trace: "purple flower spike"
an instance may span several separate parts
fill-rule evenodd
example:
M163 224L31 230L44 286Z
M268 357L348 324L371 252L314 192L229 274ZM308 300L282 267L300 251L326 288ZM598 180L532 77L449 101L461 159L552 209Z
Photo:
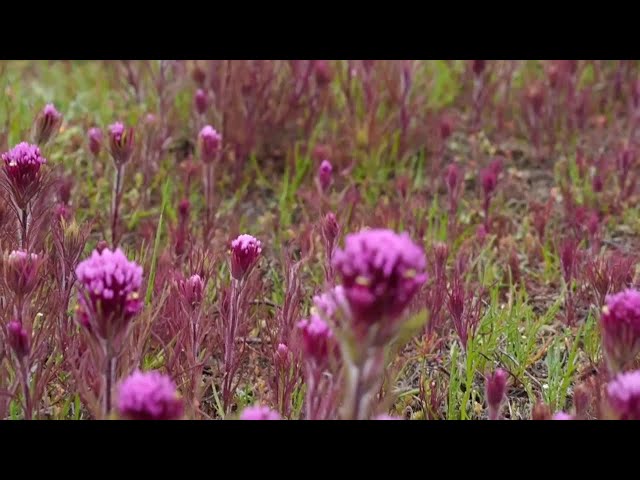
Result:
M133 153L134 145L134 132L132 128L126 129L123 123L120 122L116 122L109 127L109 135L111 154L116 165L122 165L126 163L130 160Z
M333 168L331 164L328 160L323 160L319 168L318 173L318 180L322 190L326 191L331 183L332 177Z
M327 244L333 246L336 239L339 233L340 229L337 219L334 213L328 212L325 216L323 220L322 227L322 232Z
M498 178L498 173L495 169L490 166L481 172L481 181L483 192L486 197L490 197L496 189Z
M276 360L280 366L284 368L288 368L289 364L290 364L291 352L286 344L280 343L277 348L276 353Z
M382 229L373 229L346 236L344 250L337 249L333 258L333 266L342 277L344 290L355 324L370 325L380 322L394 324L417 292L427 279L426 269L426 260L423 250L412 242L407 233L398 234L390 230Z
M333 75L331 68L329 64L326 60L314 60L313 63L315 77L317 82L319 86L323 87L327 85L331 82Z
M487 64L487 60L473 60L471 61L472 65L472 69L475 75L479 76L483 73L485 69Z
M282 420L279 414L265 406L251 406L245 408L240 416L240 420Z
M96 326L95 330L101 338L110 338L112 334L120 332L128 323L132 317L142 309L142 302L139 296L139 291L142 281L142 268L136 263L128 260L120 248L113 251L105 247L100 253L95 249L90 258L78 264L76 273L80 287L79 310L81 323Z
M620 374L607 385L607 396L609 405L617 419L624 420L640 420L640 370Z
M102 132L98 127L94 127L89 129L88 133L89 149L91 153L95 156L99 155L102 146L102 142L103 138Z
M456 163L452 163L447 167L446 172L445 179L447 187L450 193L451 194L455 193L457 189L460 179L460 170Z
M396 421L403 420L399 417L396 417L386 414L380 414L373 418L373 420L386 421Z
M484 244L488 234L486 227L484 225L480 224L476 229L476 234L475 236L477 241L480 245Z
M197 308L201 303L203 299L204 285L202 278L199 275L195 274L187 279L183 279L178 282L178 289L183 299L188 306L193 309Z
M344 289L340 284L327 292L318 295L313 298L313 313L325 321L333 325L338 325L341 323L341 319L349 316L349 308Z
M305 356L312 361L319 365L323 365L327 362L329 354L334 347L333 338L333 333L328 324L317 315L311 315L310 319L301 321L297 325L301 332L303 349Z
M486 397L489 410L489 417L492 421L498 419L501 407L505 397L507 383L508 377L508 373L502 369L498 368L491 374L487 376L486 383Z
M199 133L199 141L202 160L205 163L210 163L215 160L220 152L222 144L222 137L214 128L207 124Z
M40 277L39 274L40 268L44 260L34 253L28 253L22 250L15 250L8 254L5 254L3 260L4 272L4 276L7 287L17 296L26 296L30 294L37 284Z
M439 128L440 126L440 136L443 141L447 140L453 132L454 124L453 119L449 116L446 115L441 118Z
M130 420L179 420L183 414L183 403L177 392L175 383L168 376L155 371L144 372L136 371L120 384L118 400L118 412L122 418Z
M208 100L206 92L202 89L198 89L194 96L194 103L198 114L203 115L206 111L208 107Z
M560 411L560 412L555 413L552 418L552 420L574 420L574 418L572 415L568 414L565 412Z
M19 359L22 359L28 355L30 350L29 339L28 333L21 322L14 320L9 323L7 327L8 338L8 342L11 348Z
M244 234L237 237L231 244L231 272L234 279L240 280L250 273L251 269L255 266L262 250L261 246L261 242L251 235Z
M62 122L62 116L56 109L53 104L47 104L39 114L38 114L34 123L33 138L35 143L39 145L45 145L58 131Z
M640 291L628 289L619 293L607 296L600 319L603 342L603 348L608 365L612 372L617 372L633 361L640 351Z
M42 156L38 146L22 142L1 156L4 163L5 172L13 186L20 191L24 191L31 188L38 182L40 175L40 167L48 161Z

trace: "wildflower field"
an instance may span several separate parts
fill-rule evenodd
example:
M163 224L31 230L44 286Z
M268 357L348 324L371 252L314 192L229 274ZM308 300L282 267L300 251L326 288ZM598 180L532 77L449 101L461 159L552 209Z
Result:
M252 60L182 61L0 61L0 419L298 420L640 419L640 292L635 290L639 263L640 65L637 61L548 61Z

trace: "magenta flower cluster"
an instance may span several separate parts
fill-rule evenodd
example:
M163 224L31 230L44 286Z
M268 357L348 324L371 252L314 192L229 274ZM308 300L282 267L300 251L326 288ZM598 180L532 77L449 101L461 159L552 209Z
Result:
M262 251L262 247L261 242L251 235L244 234L237 237L231 244L231 272L234 279L239 280L245 277L255 265Z
M557 412L552 416L551 420L574 420L574 417L566 412L560 411L561 412Z
M117 407L119 415L124 419L135 420L179 420L183 414L183 403L177 392L175 383L167 376L155 371L144 372L136 371L127 378L120 384Z
M15 250L4 256L4 277L7 285L17 296L25 296L32 292L39 279L39 270L44 260L35 253L29 253L22 250Z
M242 412L240 416L240 420L281 420L280 415L276 412L265 406L251 406L245 408Z
M206 92L202 89L198 89L194 96L194 103L198 114L203 115L206 111L208 107L208 100Z
M113 251L106 248L100 252L95 250L87 260L79 263L76 269L76 274L81 287L80 304L81 323L87 326L96 327L98 335L104 338L110 338L110 333L114 333L126 324L142 307L142 303L139 297L139 291L142 281L142 268L136 263L128 260L120 248Z
M343 285L338 285L330 290L321 294L314 296L313 303L314 313L324 320L333 324L340 324L342 318L348 316L349 312L348 304Z
M386 414L380 414L373 418L373 420L380 421L395 421L402 420L401 418L393 416Z
M204 283L202 279L197 273L186 279L182 279L178 281L178 289L187 305L192 308L196 308L202 302L204 289Z
M102 132L99 128L93 127L88 130L89 151L95 156L98 155L101 149L103 137Z
M21 189L25 189L31 186L38 178L41 166L48 161L42 155L38 146L30 144L26 142L22 142L7 152L2 154L2 159L8 176L14 186Z
M319 365L325 364L329 356L330 351L333 347L333 333L327 323L317 315L312 314L309 319L299 322L298 327L301 333L303 350L306 358L315 362Z
M603 349L610 369L615 372L622 370L628 364L633 361L640 351L640 291L628 289L619 293L607 296L600 319L603 341Z
M323 160L319 168L318 173L318 180L323 191L326 191L331 183L332 177L333 168L331 164L328 160Z
M116 165L123 165L129 161L133 153L134 145L134 132L132 128L126 129L123 123L119 122L116 122L108 127L111 153L112 156Z
M617 375L607 386L606 392L609 405L616 419L625 420L640 420L640 370L628 372Z
M49 141L57 132L62 122L62 115L57 110L53 104L49 103L42 110L37 117L34 125L35 129L34 134L34 139L36 143L42 145Z
M199 132L199 140L202 159L204 163L210 163L215 160L220 152L222 144L222 137L211 125L207 125Z
M508 377L508 374L504 369L498 368L491 374L487 376L486 383L486 396L489 412L490 419L494 420L498 418L501 407L505 397Z
M333 259L333 266L342 278L344 290L354 321L360 324L372 324L380 321L395 320L407 306L417 291L427 280L425 255L422 249L412 242L408 234L398 234L388 229L371 229L348 235L345 240L345 248L336 250Z
M15 355L20 359L24 358L29 354L30 348L29 334L22 324L22 323L16 320L12 320L7 326L8 342Z

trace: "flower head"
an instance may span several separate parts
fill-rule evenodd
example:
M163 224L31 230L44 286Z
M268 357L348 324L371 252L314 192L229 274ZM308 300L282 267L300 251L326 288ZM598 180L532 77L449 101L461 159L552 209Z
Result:
M504 399L508 377L507 372L499 368L487 377L486 386L486 391L487 403L492 406L498 408Z
M453 131L454 125L453 119L449 116L445 115L440 119L440 138L444 141L450 137Z
M239 280L248 275L257 262L262 251L261 242L251 235L244 234L237 237L231 244L231 272L234 279Z
M318 171L318 180L322 190L325 191L327 190L331 182L332 178L333 167L329 161L325 159L322 161Z
M21 191L29 189L37 184L40 177L40 167L48 161L42 156L38 146L25 142L21 142L12 149L2 155L5 171L10 181L14 187Z
M214 128L207 124L199 133L199 142L202 160L206 163L214 161L220 152L222 144L222 137Z
M203 85L206 79L206 73L200 66L196 65L191 72L193 80L199 85Z
M333 332L327 323L317 315L312 314L309 319L299 322L297 326L301 333L303 350L306 357L317 364L321 365L325 364L334 346Z
M329 64L326 60L313 60L313 68L316 81L318 85L323 87L327 85L331 82L333 75L331 68Z
M39 145L45 145L58 131L62 122L62 115L58 112L53 104L49 103L43 109L36 117L34 124L33 135L34 142Z
M340 229L337 219L334 213L328 212L323 219L322 226L322 232L327 245L332 248L339 233ZM332 252L327 252L330 254Z
M40 277L39 272L44 260L38 255L34 253L29 253L22 250L15 250L3 256L4 276L5 282L8 288L15 294L19 296L25 296L31 293L37 284Z
M280 415L276 412L265 406L251 406L245 408L240 416L240 420L281 420Z
M407 233L398 234L390 230L382 229L373 229L346 236L344 250L337 249L333 258L333 266L342 278L344 291L355 323L369 325L389 320L393 324L400 316L418 290L427 279L425 254L422 249L412 242Z
M59 201L53 208L54 220L59 221L63 219L67 222L71 221L72 216L72 212L71 208L67 205Z
M574 420L574 417L566 412L560 411L561 412L557 412L552 416L551 420Z
M460 178L460 169L456 163L452 163L447 167L446 172L445 179L448 190L452 195L456 191L459 184Z
M287 345L283 343L279 343L276 352L276 360L279 365L284 368L288 368L290 362L291 356L291 352Z
M482 245L485 241L488 234L486 227L482 224L481 224L476 228L475 237L478 243Z
M111 154L116 165L122 165L126 163L130 160L133 153L134 145L134 131L132 128L126 129L123 123L117 122L109 126L109 137Z
M394 421L403 420L399 417L397 417L386 414L381 414L374 417L373 420L384 421Z
M613 379L606 387L608 403L616 418L622 420L640 420L640 371L634 371L620 374Z
M98 127L93 127L88 130L88 135L89 149L91 153L95 156L99 154L102 146L102 142L103 138L102 132Z
M484 195L488 197L492 195L496 188L498 179L498 173L494 168L488 167L481 171L481 182Z
M151 113L147 113L144 118L144 121L145 125L148 129L152 129L156 126L158 122L158 118L155 114Z
M614 372L620 371L626 365L633 361L640 351L640 291L628 289L619 293L607 296L600 319L603 342L603 348L609 368Z
M202 89L198 89L194 96L194 103L198 114L203 115L206 111L208 107L208 100L206 92Z
M29 353L30 349L29 335L22 323L16 320L12 320L7 326L8 342L11 348L19 359L26 357Z
M127 378L120 385L118 397L118 412L121 417L131 420L176 420L181 418L183 414L183 403L177 392L175 383L168 376L156 371L142 372L136 371Z
M142 281L142 268L137 263L128 260L120 248L113 251L105 247L101 252L95 250L89 258L78 264L76 271L81 293L79 301L80 314L82 323L95 324L99 336L103 338L109 338L110 333L116 333L126 326L131 318L141 310L142 303L139 297L139 291Z
M494 420L498 418L501 407L505 397L507 383L508 377L508 373L499 367L491 374L486 377L486 389L485 387L487 403L489 408L489 417Z
M185 198L180 201L178 207L178 212L181 220L187 220L189 216L191 208L191 205L189 200Z
M530 86L527 90L525 95L527 100L530 105L533 112L536 116L541 116L544 104L545 96L545 92L542 85L536 83Z
M479 76L483 73L485 69L487 64L487 60L473 60L471 61L472 65L472 69L475 75Z
M196 308L202 303L204 288L204 283L202 279L198 274L194 274L187 279L180 279L177 284L178 290L187 306L192 309Z
M313 301L312 315L317 315L325 321L333 325L340 325L342 318L349 316L349 308L345 293L343 286L339 285L334 287L330 290L319 295L314 296Z

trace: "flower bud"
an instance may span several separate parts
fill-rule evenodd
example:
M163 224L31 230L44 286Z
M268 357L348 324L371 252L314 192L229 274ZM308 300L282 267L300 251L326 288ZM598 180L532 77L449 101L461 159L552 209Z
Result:
M206 111L208 107L208 100L206 92L202 89L198 89L194 96L194 103L198 114L203 115Z
M102 145L103 136L102 135L102 131L98 128L94 127L89 129L88 134L88 138L89 150L94 156L98 156L100 152Z
M506 389L508 377L508 373L502 369L498 368L491 374L487 376L486 383L486 397L489 410L489 415L490 419L495 420L498 418L502 404L505 398Z
M126 129L124 125L120 122L116 122L109 127L110 152L116 165L122 165L128 162L132 158L134 147L134 130L131 128Z
M47 104L41 112L37 116L34 123L33 136L34 143L43 146L48 142L58 133L62 120L62 116L56 109L53 104Z
M207 124L199 133L199 142L202 161L205 163L211 163L216 159L221 150L222 142L222 137L214 128Z
M231 274L236 280L240 280L247 276L258 261L260 254L262 250L260 241L253 236L244 234L237 237L231 244Z
M20 359L28 356L30 349L28 332L19 321L14 320L9 323L7 328L8 338L8 342L15 355Z
M332 177L333 168L331 164L328 160L323 160L319 168L318 173L318 180L322 190L326 191L331 183Z

